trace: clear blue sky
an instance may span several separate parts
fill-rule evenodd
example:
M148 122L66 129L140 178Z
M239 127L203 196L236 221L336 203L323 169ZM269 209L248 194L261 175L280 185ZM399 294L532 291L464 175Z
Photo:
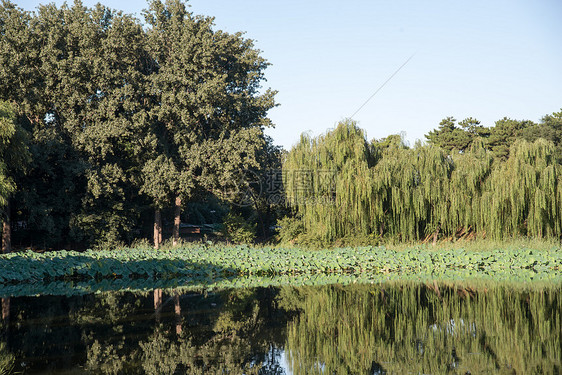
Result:
M453 116L459 120L472 115L487 126L504 117L537 121L546 114L562 109L562 2L558 0L479 0L471 1L449 0L430 1L380 0L315 1L299 0L272 1L262 0L193 0L188 3L193 13L215 16L216 28L231 32L245 31L272 65L266 72L266 86L279 91L277 101L280 105L269 113L277 128L267 131L277 143L288 149L298 141L300 133L307 131L316 136L335 126L338 121L350 116L415 52L415 57L354 117L367 132L369 138L379 138L404 131L409 142L422 138L446 116ZM104 5L140 16L147 3L143 1L103 0ZM25 9L31 10L44 1L24 0L15 2ZM84 0L84 4L90 6L99 1Z

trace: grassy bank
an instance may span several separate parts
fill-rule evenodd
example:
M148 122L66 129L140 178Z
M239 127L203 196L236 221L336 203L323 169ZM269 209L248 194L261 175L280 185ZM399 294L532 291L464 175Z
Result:
M384 246L389 249L393 249L399 251L414 248L437 251L442 250L464 250L468 252L478 251L512 250L523 249L527 249L543 251L562 251L562 239L543 239L527 237L513 237L502 240L496 240L484 238L476 238L469 240L444 240L438 241L434 246L432 243L408 242L385 242Z

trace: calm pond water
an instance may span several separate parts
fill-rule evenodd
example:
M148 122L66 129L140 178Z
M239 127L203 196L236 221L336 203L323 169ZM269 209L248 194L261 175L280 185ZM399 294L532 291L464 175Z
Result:
M252 288L197 293L158 289L141 293L113 292L67 297L60 296L16 297L2 299L3 311L0 327L0 374L18 373L181 374L483 374L557 374L562 371L561 326L562 303L560 286L536 287L498 285L475 288L441 284L410 284L398 284Z

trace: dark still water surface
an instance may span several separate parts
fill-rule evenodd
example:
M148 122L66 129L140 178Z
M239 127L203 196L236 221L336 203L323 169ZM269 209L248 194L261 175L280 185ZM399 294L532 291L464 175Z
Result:
M238 289L201 293L158 289L145 293L113 292L70 297L54 296L4 298L0 328L0 373L47 374L53 373L136 374L406 374L558 374L562 372L561 325L561 286L537 287L496 286L473 288L441 284L364 285Z

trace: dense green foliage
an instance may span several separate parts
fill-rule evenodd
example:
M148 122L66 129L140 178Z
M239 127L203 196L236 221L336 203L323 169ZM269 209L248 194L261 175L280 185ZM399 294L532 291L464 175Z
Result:
M293 240L302 243L329 243L348 236L358 236L373 240L384 237L405 241L420 240L432 235L444 237L474 233L494 238L525 236L544 238L562 238L562 165L558 162L557 145L541 138L531 143L519 138L510 145L509 157L505 160L494 155L482 138L478 137L461 148L462 152L452 151L455 147L416 144L413 148L405 147L399 139L367 142L364 134L353 121L339 123L337 128L315 139L306 136L289 152L284 163L285 187L289 203L304 226L304 233ZM322 180L322 172L331 176L332 180ZM441 128L453 126L450 118ZM474 130L474 134L480 134L482 130Z
M6 205L10 196L15 192L16 187L14 179L24 171L29 161L30 157L27 144L28 140L28 136L26 132L22 127L19 121L12 105L7 102L0 100L0 208Z
M14 228L19 243L44 247L57 247L126 242L145 236L152 220L150 210L171 207L178 197L185 206L192 197L220 193L231 188L243 169L261 169L265 154L271 147L271 140L264 135L264 128L271 125L266 112L274 106L274 90L260 90L267 64L251 40L243 38L241 33L231 34L214 29L213 18L193 15L181 0L151 1L144 15L144 22L101 5L89 9L77 0L72 6L40 5L35 13L24 11L8 0L0 2L0 99L13 103L13 112L8 112L2 107L2 118L21 118L30 136L31 163L26 175L16 180L18 190L12 211L17 215L13 221L23 223L22 228ZM15 187L1 176L0 191L3 197ZM3 157L0 167L12 162ZM10 135L2 129L1 140Z
M241 215L237 214L230 212L232 213L227 214L224 220L224 227L225 237L230 241L234 243L245 243L247 244L255 242L256 230L256 226L248 223Z
M14 192L15 188L14 183L11 178L7 174L7 168L4 155L6 149L15 133L14 114L6 104L0 101L0 155L2 156L0 160L0 208L7 204L9 195Z
M508 159L510 146L518 139L523 139L532 142L540 138L553 142L557 149L556 153L558 161L562 162L562 111L544 116L539 124L526 120L522 121L504 118L496 122L494 127L483 127L477 119L468 118L457 123L453 117L448 117L442 121L437 129L429 132L426 136L429 143L440 147L450 153L454 151L459 152L467 151L475 141L483 141L490 152L496 157L503 160Z

